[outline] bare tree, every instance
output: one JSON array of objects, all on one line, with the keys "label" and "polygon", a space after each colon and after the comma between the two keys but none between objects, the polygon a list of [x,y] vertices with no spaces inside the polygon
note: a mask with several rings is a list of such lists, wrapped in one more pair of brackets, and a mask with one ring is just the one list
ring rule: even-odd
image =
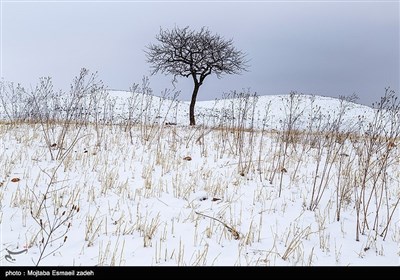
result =
[{"label": "bare tree", "polygon": [[217,34],[212,34],[206,27],[202,27],[199,31],[192,30],[188,27],[182,28],[176,27],[171,30],[164,30],[160,29],[160,33],[156,37],[160,44],[149,44],[145,52],[147,56],[147,61],[152,65],[152,75],[159,72],[165,74],[172,74],[175,82],[177,76],[192,77],[194,82],[194,86],[190,106],[190,125],[195,125],[194,109],[197,96],[200,87],[207,76],[213,73],[219,78],[224,74],[239,74],[247,69],[245,54],[234,47],[232,39],[227,40]]}]

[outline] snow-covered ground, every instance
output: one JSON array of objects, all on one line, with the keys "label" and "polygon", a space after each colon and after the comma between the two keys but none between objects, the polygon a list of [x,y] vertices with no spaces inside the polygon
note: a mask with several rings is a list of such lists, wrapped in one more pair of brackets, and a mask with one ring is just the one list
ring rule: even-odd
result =
[{"label": "snow-covered ground", "polygon": [[227,99],[212,101],[198,101],[196,105],[196,126],[188,127],[189,103],[147,95],[112,90],[98,100],[98,113],[91,112],[92,125],[73,122],[68,126],[53,122],[46,123],[6,122],[12,111],[17,115],[27,111],[26,106],[18,103],[0,105],[0,113],[4,121],[0,126],[0,218],[1,226],[0,265],[51,265],[85,266],[100,265],[130,266],[177,265],[304,266],[339,265],[343,266],[400,265],[400,218],[398,205],[400,194],[400,171],[398,139],[379,138],[372,141],[365,135],[377,113],[372,108],[327,97],[297,95],[269,96],[234,95]]},{"label": "snow-covered ground", "polygon": [[[344,121],[342,125],[346,127],[351,127],[355,130],[370,121],[373,114],[373,109],[367,106],[334,98],[299,94],[287,95],[268,95],[260,96],[246,92],[244,93],[230,93],[226,98],[207,101],[197,101],[195,111],[197,122],[201,124],[214,127],[219,125],[223,126],[226,124],[237,125],[239,119],[243,118],[247,127],[271,129],[281,129],[288,113],[291,102],[293,114],[300,117],[296,124],[299,129],[304,129],[309,126],[311,118],[319,119],[323,122],[331,121],[342,109],[344,113]],[[133,104],[135,115],[140,115],[140,112],[147,111],[149,115],[160,121],[185,125],[189,124],[189,101],[179,101],[171,94],[164,98],[156,96],[133,93],[125,91],[108,91],[106,100],[114,104],[115,121],[126,119],[129,113],[129,103]],[[104,108],[102,99],[100,107]]]}]

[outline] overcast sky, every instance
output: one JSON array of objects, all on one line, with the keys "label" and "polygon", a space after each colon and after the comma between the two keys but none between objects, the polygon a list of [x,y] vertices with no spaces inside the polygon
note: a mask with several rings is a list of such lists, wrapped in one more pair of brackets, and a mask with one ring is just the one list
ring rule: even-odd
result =
[{"label": "overcast sky", "polygon": [[[204,26],[226,38],[232,38],[236,47],[247,53],[250,60],[249,71],[239,75],[229,75],[218,79],[213,76],[207,77],[198,95],[198,100],[221,98],[223,94],[235,90],[249,89],[261,95],[272,94],[286,94],[293,90],[300,93],[333,96],[358,94],[360,103],[369,105],[383,95],[385,87],[389,86],[399,93],[399,1],[335,1],[281,1],[234,2],[230,1],[199,1],[193,2],[161,1],[83,2],[77,1],[47,2],[23,1],[1,1],[1,75],[5,80],[20,83],[27,88],[34,87],[42,76],[52,76],[56,88],[66,90],[82,67],[98,72],[107,87],[111,89],[128,90],[133,83],[139,83],[143,76],[150,75],[150,66],[146,63],[145,48],[150,42],[156,43],[155,38],[161,27],[165,29],[188,26],[197,29]],[[171,77],[159,74],[149,78],[155,94],[159,94],[164,88],[171,88]],[[186,100],[190,99],[193,81],[189,78],[180,78],[176,86],[181,92],[180,98]]]}]

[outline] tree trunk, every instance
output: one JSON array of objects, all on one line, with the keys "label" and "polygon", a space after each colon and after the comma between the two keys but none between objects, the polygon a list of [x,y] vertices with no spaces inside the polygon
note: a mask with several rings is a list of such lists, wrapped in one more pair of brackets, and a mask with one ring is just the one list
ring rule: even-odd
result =
[{"label": "tree trunk", "polygon": [[189,114],[190,124],[191,126],[196,124],[194,115],[194,111],[197,95],[199,89],[201,84],[196,82],[195,83],[192,95],[190,106]]}]

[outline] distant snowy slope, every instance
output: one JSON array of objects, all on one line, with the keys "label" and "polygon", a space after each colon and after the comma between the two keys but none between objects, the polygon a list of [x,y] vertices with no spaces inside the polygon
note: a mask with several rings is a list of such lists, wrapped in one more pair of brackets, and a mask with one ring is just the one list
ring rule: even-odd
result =
[{"label": "distant snowy slope", "polygon": [[[244,119],[247,127],[261,128],[264,126],[270,129],[281,129],[290,112],[296,119],[295,124],[295,128],[300,129],[306,129],[312,125],[315,129],[318,126],[324,127],[327,121],[333,122],[340,114],[343,110],[343,115],[341,123],[342,127],[357,129],[371,120],[374,110],[367,106],[328,97],[305,95],[296,95],[291,99],[290,95],[266,95],[254,97],[250,96],[231,99],[221,99],[209,101],[197,101],[195,109],[196,120],[198,124],[202,124],[214,126],[230,123],[234,125],[239,123],[239,119]],[[109,91],[109,97],[110,102],[115,103],[115,110],[120,118],[126,119],[128,115],[130,99],[134,107],[134,111],[136,115],[147,110],[153,114],[157,114],[158,120],[185,125],[189,122],[189,101],[168,100],[157,96],[144,96],[138,92],[138,94],[124,91]]]},{"label": "distant snowy slope", "polygon": [[[243,125],[249,128],[281,129],[288,125],[288,120],[292,120],[294,129],[325,129],[327,123],[333,124],[341,115],[340,128],[347,130],[359,130],[370,121],[374,113],[372,108],[358,104],[328,97],[305,95],[298,94],[292,95],[266,95],[262,96],[238,95],[228,99],[219,99],[208,101],[197,101],[195,109],[196,124],[215,127],[222,125],[238,126]],[[120,123],[129,120],[136,122],[159,123],[172,123],[186,126],[189,122],[189,101],[179,101],[173,97],[162,97],[126,91],[109,90],[104,94],[96,97],[97,117],[113,123]],[[11,115],[17,118],[26,115],[27,110],[32,110],[32,100],[28,97],[20,97],[16,100],[0,103],[0,119],[9,119]],[[57,103],[53,99],[43,108],[49,108],[55,104],[63,104],[67,98],[59,95]],[[90,112],[92,117],[96,114],[91,107]],[[35,115],[29,112],[29,116]],[[94,102],[89,102],[93,106]]]}]

